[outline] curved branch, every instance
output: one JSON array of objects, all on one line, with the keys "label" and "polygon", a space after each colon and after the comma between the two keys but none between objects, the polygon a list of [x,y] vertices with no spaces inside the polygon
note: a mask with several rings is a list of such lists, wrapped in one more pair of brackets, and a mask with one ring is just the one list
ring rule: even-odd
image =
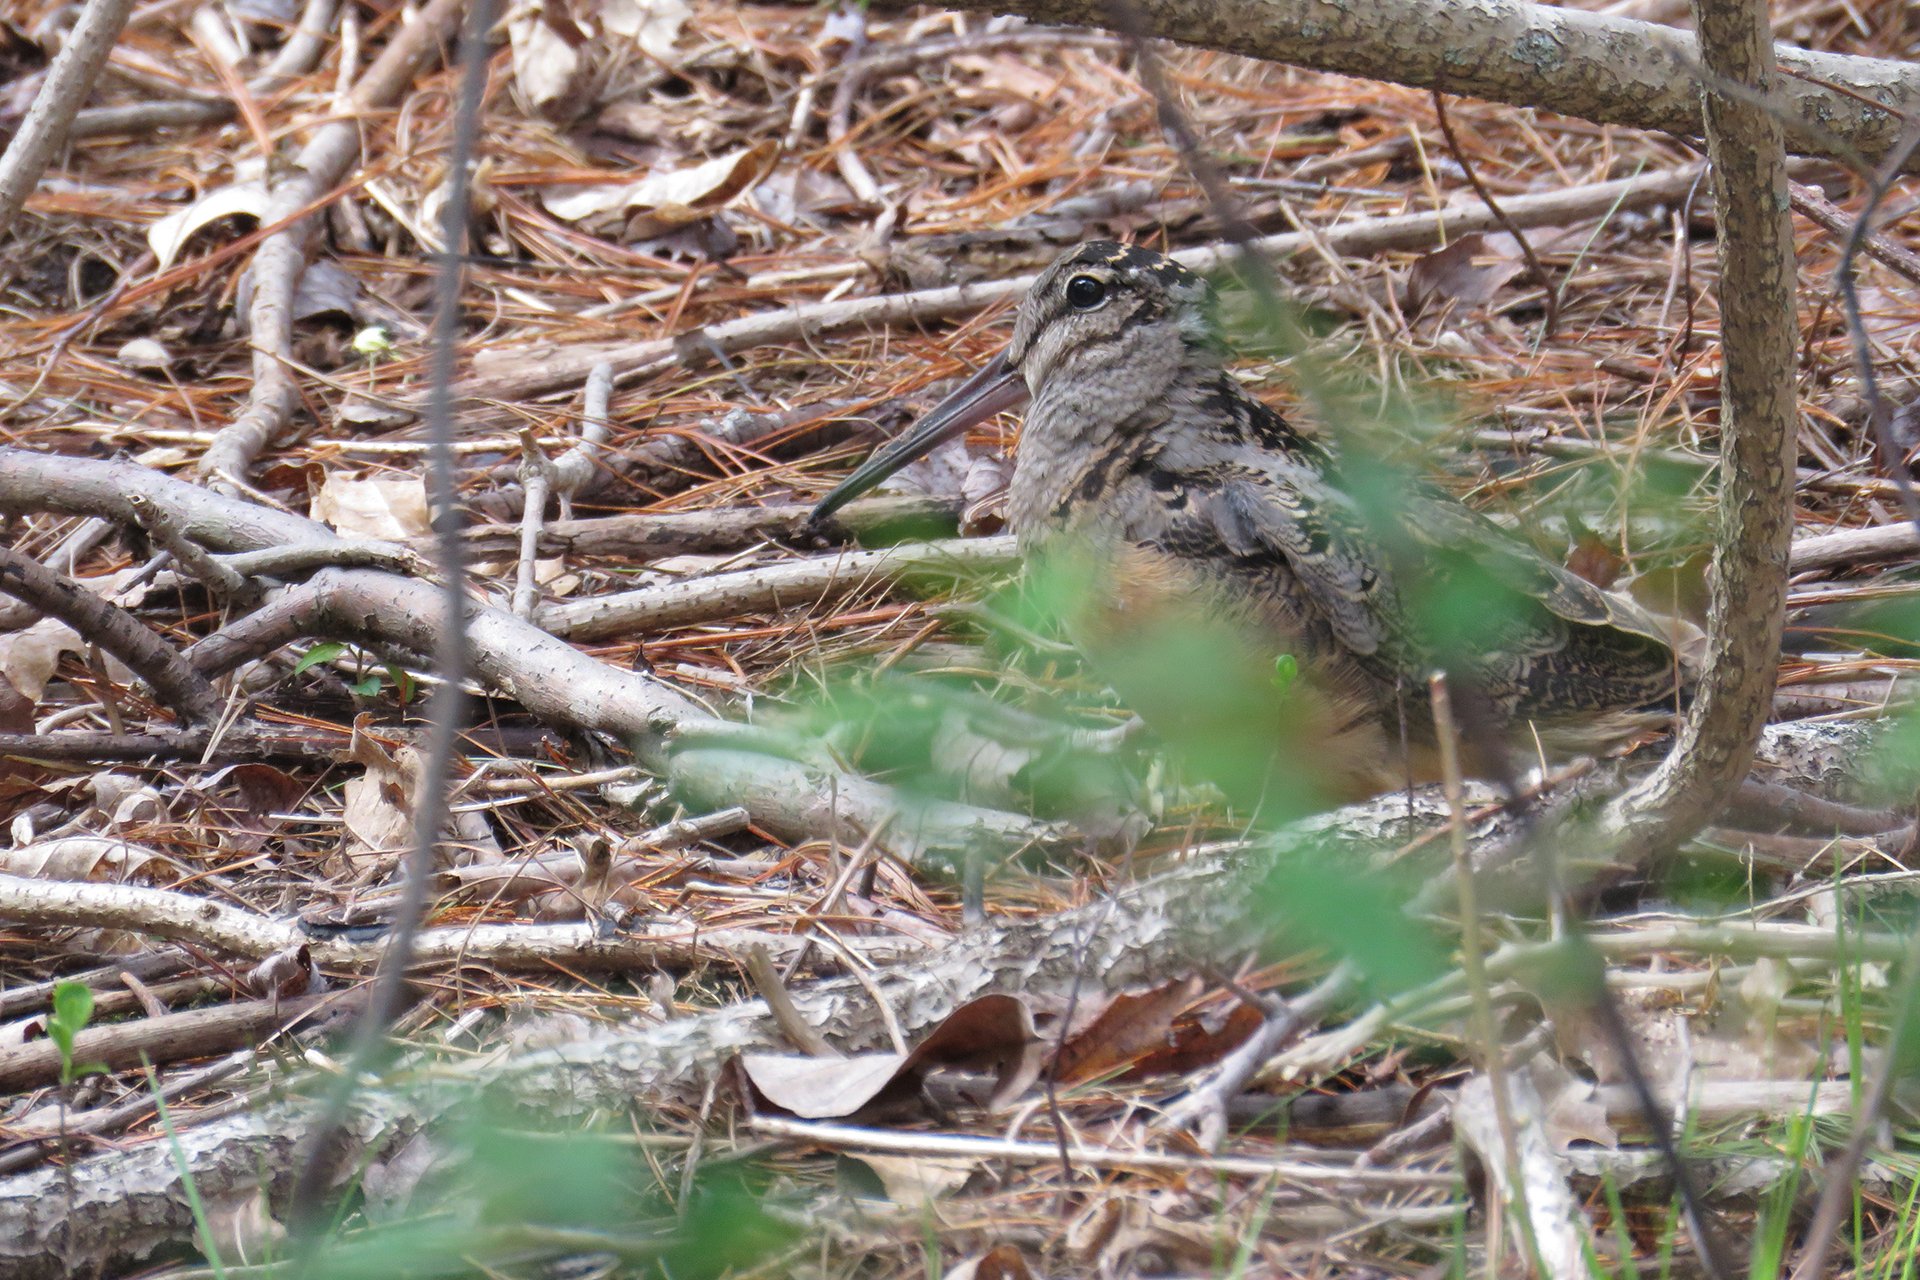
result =
[{"label": "curved branch", "polygon": [[4,235],[56,152],[66,140],[79,105],[91,89],[133,7],[133,0],[92,0],[84,8],[16,133],[0,158],[0,236]]},{"label": "curved branch", "polygon": [[1610,806],[1607,824],[1623,834],[1628,855],[1668,848],[1692,834],[1725,803],[1746,773],[1772,707],[1786,602],[1797,462],[1795,260],[1780,121],[1754,102],[1767,96],[1775,79],[1763,8],[1697,5],[1712,73],[1754,91],[1751,95],[1706,94],[1706,119],[1719,210],[1720,320],[1723,356],[1719,490],[1703,678],[1675,748],[1654,774]]},{"label": "curved branch", "polygon": [[466,7],[466,0],[436,0],[411,23],[404,25],[347,96],[345,117],[319,127],[300,152],[287,179],[275,185],[262,221],[269,224],[296,219],[264,240],[254,258],[254,292],[248,311],[254,385],[244,410],[212,439],[198,466],[202,477],[244,478],[258,453],[290,420],[300,398],[290,362],[295,289],[305,269],[307,240],[312,228],[312,214],[361,153],[361,125],[356,114],[387,106],[406,88],[415,70],[438,50]]}]

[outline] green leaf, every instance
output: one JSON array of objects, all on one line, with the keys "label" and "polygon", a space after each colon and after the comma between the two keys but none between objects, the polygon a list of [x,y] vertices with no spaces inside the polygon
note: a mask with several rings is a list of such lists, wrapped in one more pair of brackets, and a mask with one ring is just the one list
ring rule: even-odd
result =
[{"label": "green leaf", "polygon": [[53,1015],[49,1022],[50,1033],[55,1024],[68,1029],[70,1034],[84,1028],[91,1019],[94,1003],[94,997],[91,989],[81,982],[64,981],[56,984],[53,995]]},{"label": "green leaf", "polygon": [[292,670],[292,675],[298,675],[316,665],[332,661],[345,651],[347,647],[344,643],[334,642],[328,642],[315,645],[306,651],[295,664]]},{"label": "green leaf", "polygon": [[1256,913],[1268,930],[1271,954],[1283,954],[1314,946],[1353,963],[1376,998],[1414,989],[1451,971],[1446,949],[1429,929],[1407,915],[1405,906],[1420,886],[1412,879],[1355,865],[1363,857],[1354,850],[1310,846],[1279,851],[1274,864],[1258,890]]},{"label": "green leaf", "polygon": [[410,704],[416,692],[416,683],[406,671],[396,664],[389,663],[384,665],[384,670],[394,686],[399,702],[404,706]]},{"label": "green leaf", "polygon": [[382,679],[378,673],[368,675],[347,685],[349,689],[353,694],[363,697],[373,697],[378,695],[382,686]]}]

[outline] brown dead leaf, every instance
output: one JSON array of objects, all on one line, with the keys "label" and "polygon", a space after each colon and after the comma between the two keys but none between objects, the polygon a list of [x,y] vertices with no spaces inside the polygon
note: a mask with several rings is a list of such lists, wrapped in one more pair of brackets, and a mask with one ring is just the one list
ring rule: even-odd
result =
[{"label": "brown dead leaf", "polygon": [[1036,1034],[1029,1005],[1016,996],[1000,994],[980,997],[958,1008],[939,1024],[908,1058],[908,1069],[921,1070],[939,1066],[980,1070],[993,1069],[999,1074],[995,1089],[986,1106],[996,1111],[1024,1092],[1038,1077],[1045,1045]]},{"label": "brown dead leaf", "polygon": [[1241,1044],[1259,1028],[1261,1015],[1242,1001],[1235,1001],[1222,1015],[1217,1012],[1176,1023],[1170,1043],[1164,1047],[1140,1054],[1133,1064],[1133,1075],[1146,1077],[1189,1074],[1213,1065]]},{"label": "brown dead leaf", "polygon": [[245,217],[256,220],[264,216],[269,200],[266,184],[256,179],[217,188],[205,194],[185,208],[163,216],[148,228],[147,239],[157,259],[157,272],[164,272],[170,267],[178,253],[197,231],[227,217]]},{"label": "brown dead leaf", "polygon": [[1006,495],[1012,472],[1011,460],[1003,455],[980,455],[971,460],[960,485],[960,494],[965,505],[960,522],[960,530],[964,536],[978,536],[998,532],[1005,523]]},{"label": "brown dead leaf", "polygon": [[1174,1046],[1173,1020],[1201,994],[1205,984],[1198,978],[1189,978],[1138,994],[1125,993],[1115,996],[1093,1021],[1071,1037],[1061,1049],[1054,1063],[1055,1079],[1070,1084],[1098,1078],[1131,1064],[1150,1051],[1167,1051]]},{"label": "brown dead leaf", "polygon": [[95,833],[116,832],[132,827],[144,827],[167,818],[166,805],[159,791],[143,779],[123,772],[108,770],[91,776],[84,781],[83,789],[90,797],[88,808],[75,819],[81,829]]},{"label": "brown dead leaf", "polygon": [[798,165],[787,165],[773,171],[753,190],[757,207],[779,221],[791,222],[812,214],[843,215],[862,207],[844,181],[830,173],[821,173]]},{"label": "brown dead leaf", "polygon": [[590,224],[596,229],[605,229],[609,223],[620,226],[626,240],[659,236],[722,207],[760,181],[770,169],[778,152],[778,143],[770,139],[703,162],[679,168],[659,169],[634,182],[585,186],[555,186],[544,190],[541,199],[548,212],[565,221]]},{"label": "brown dead leaf", "polygon": [[949,1280],[1034,1280],[1035,1274],[1018,1248],[1009,1244],[1001,1244],[984,1254],[964,1260],[945,1273]]},{"label": "brown dead leaf", "polygon": [[1625,562],[1614,547],[1590,531],[1582,528],[1572,549],[1565,558],[1565,566],[1568,571],[1602,589],[1611,587],[1625,568]]},{"label": "brown dead leaf", "polygon": [[902,1080],[908,1056],[889,1053],[860,1055],[849,1059],[833,1059],[793,1054],[753,1053],[740,1055],[739,1063],[749,1082],[764,1101],[803,1119],[845,1118],[876,1100]]},{"label": "brown dead leaf", "polygon": [[976,998],[952,1012],[911,1052],[865,1054],[846,1059],[826,1059],[800,1055],[751,1053],[737,1059],[747,1081],[765,1101],[806,1119],[843,1118],[879,1100],[901,1098],[916,1090],[927,1071],[942,1067],[997,1071],[997,1084],[987,1107],[997,1110],[1029,1088],[1038,1075],[1043,1044],[1034,1030],[1031,1014],[1024,1001],[1008,994]]},{"label": "brown dead leaf", "polygon": [[352,479],[330,473],[311,503],[311,516],[343,535],[399,541],[426,537],[432,530],[423,477]]},{"label": "brown dead leaf", "polygon": [[1013,55],[963,55],[952,57],[949,63],[954,70],[977,74],[979,87],[1038,103],[1049,101],[1062,90],[1062,81],[1059,76],[1037,68],[1025,57]]},{"label": "brown dead leaf", "polygon": [[582,104],[584,83],[592,66],[585,52],[591,36],[574,19],[566,4],[535,2],[515,6],[507,25],[514,87],[522,101],[538,115],[569,119]]},{"label": "brown dead leaf", "polygon": [[599,16],[608,34],[632,41],[649,59],[664,60],[671,53],[692,11],[686,0],[603,0],[599,7]]},{"label": "brown dead leaf", "polygon": [[[46,685],[60,666],[61,654],[85,654],[86,644],[76,630],[53,618],[41,618],[33,626],[0,634],[0,673],[20,696],[35,705],[46,693]],[[99,597],[130,607],[139,602],[124,588],[140,576],[140,568],[133,566],[108,574],[74,580]],[[108,674],[115,679],[131,679],[132,675],[120,659],[108,653]]]},{"label": "brown dead leaf", "polygon": [[1016,802],[1015,779],[1040,755],[1036,748],[1009,744],[976,728],[966,708],[950,706],[941,712],[928,746],[931,766],[955,784],[957,797],[973,804],[1005,808]]},{"label": "brown dead leaf", "polygon": [[874,1153],[854,1152],[848,1156],[872,1170],[881,1183],[890,1201],[902,1206],[919,1206],[934,1203],[958,1191],[981,1165],[981,1161],[958,1158],[933,1158],[914,1156],[891,1156]]},{"label": "brown dead leaf", "polygon": [[410,847],[413,821],[413,798],[421,765],[415,752],[409,747],[390,754],[355,723],[348,759],[362,767],[363,775],[348,780],[343,789],[343,822],[353,842],[347,853],[395,854]]},{"label": "brown dead leaf", "polygon": [[243,980],[248,989],[261,996],[271,996],[283,999],[325,989],[325,979],[313,964],[310,949],[306,944],[279,950],[246,971]]},{"label": "brown dead leaf", "polygon": [[1607,1121],[1605,1106],[1594,1083],[1572,1072],[1555,1056],[1542,1051],[1525,1065],[1541,1101],[1543,1128],[1554,1151],[1565,1151],[1577,1143],[1588,1143],[1610,1148],[1618,1147],[1618,1134]]},{"label": "brown dead leaf", "polygon": [[24,629],[0,635],[0,674],[29,704],[37,704],[54,673],[63,654],[84,654],[87,646],[70,626],[53,618],[43,618]]},{"label": "brown dead leaf", "polygon": [[21,877],[65,881],[87,881],[124,882],[144,877],[145,868],[158,856],[152,851],[116,838],[87,835],[74,835],[45,840],[19,849],[0,850],[0,871]]},{"label": "brown dead leaf", "polygon": [[534,0],[514,7],[507,23],[514,88],[520,99],[538,114],[557,119],[572,119],[594,104],[594,95],[586,92],[598,66],[613,57],[631,58],[631,50],[615,48],[620,45],[636,45],[648,59],[659,61],[668,58],[691,11],[684,0],[601,0],[593,4],[570,4],[563,0]]},{"label": "brown dead leaf", "polygon": [[1406,286],[1408,310],[1416,314],[1437,303],[1451,300],[1470,306],[1482,304],[1492,299],[1499,289],[1525,268],[1525,260],[1518,255],[1517,247],[1509,254],[1492,253],[1485,235],[1474,234],[1461,237],[1444,248],[1420,256],[1409,269]]},{"label": "brown dead leaf", "polygon": [[[308,785],[277,766],[254,762],[232,766],[225,774],[236,785],[249,808],[257,815],[289,811],[296,807],[307,794]],[[218,780],[221,775],[216,774],[214,780]]]}]

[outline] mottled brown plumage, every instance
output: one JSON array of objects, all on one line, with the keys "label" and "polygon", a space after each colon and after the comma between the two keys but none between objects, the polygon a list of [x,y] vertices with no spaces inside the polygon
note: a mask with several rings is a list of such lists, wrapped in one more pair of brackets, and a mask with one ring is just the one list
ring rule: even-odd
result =
[{"label": "mottled brown plumage", "polygon": [[[1522,740],[1589,745],[1617,736],[1674,696],[1676,664],[1661,623],[1628,600],[1578,578],[1446,495],[1416,483],[1362,502],[1343,462],[1246,392],[1226,367],[1208,283],[1159,253],[1096,241],[1068,251],[1041,276],[1023,302],[1010,346],[909,434],[876,455],[821,505],[827,511],[953,434],[1030,396],[1009,495],[1008,519],[1029,560],[1073,560],[1073,579],[1093,585],[1068,615],[1075,639],[1150,725],[1179,740],[1225,740],[1227,717],[1285,725],[1281,750],[1338,796],[1379,789],[1423,770],[1398,749],[1427,739],[1426,678],[1446,669],[1492,727]],[[1190,661],[1142,646],[1197,627],[1231,636]],[[1299,679],[1275,678],[1275,663],[1298,662]],[[1218,701],[1194,692],[1208,683],[1232,690]]]}]

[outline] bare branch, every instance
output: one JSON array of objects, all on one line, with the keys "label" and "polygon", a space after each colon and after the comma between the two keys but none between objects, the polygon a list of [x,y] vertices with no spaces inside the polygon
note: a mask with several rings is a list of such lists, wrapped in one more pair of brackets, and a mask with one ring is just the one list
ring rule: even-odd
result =
[{"label": "bare branch", "polygon": [[0,238],[4,236],[53,156],[63,145],[78,108],[91,89],[133,7],[133,0],[89,0],[56,59],[26,116],[0,158]]},{"label": "bare branch", "polygon": [[47,615],[64,621],[83,637],[126,663],[165,700],[198,726],[211,724],[219,718],[224,701],[209,683],[145,624],[96,594],[7,547],[0,547],[0,589]]},{"label": "bare branch", "polygon": [[[1434,4],[1413,0],[1337,3],[1332,0],[1159,0],[1141,7],[1146,35],[1294,65],[1685,136],[1702,135],[1702,113],[1695,80],[1703,59],[1693,36],[1674,27],[1518,0],[1479,0],[1472,4]],[[1775,88],[1793,150],[1807,155],[1879,157],[1894,145],[1904,116],[1920,114],[1920,71],[1911,64],[1782,47],[1776,52],[1788,77]],[[1111,0],[961,0],[955,7],[1021,14],[1040,22],[1106,26],[1111,14]]]}]

